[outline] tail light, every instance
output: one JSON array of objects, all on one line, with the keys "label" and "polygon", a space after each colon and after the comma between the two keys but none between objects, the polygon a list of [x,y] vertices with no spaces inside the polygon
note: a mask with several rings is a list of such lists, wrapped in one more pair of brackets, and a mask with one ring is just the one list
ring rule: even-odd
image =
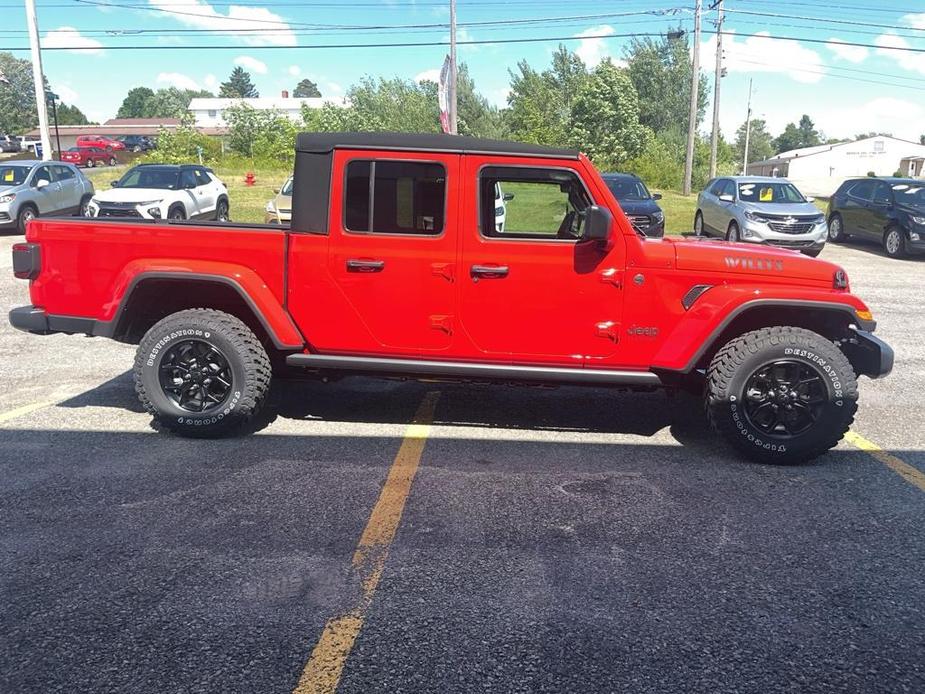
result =
[{"label": "tail light", "polygon": [[12,257],[14,274],[16,278],[23,279],[32,280],[39,276],[41,268],[41,254],[39,245],[32,243],[18,243],[13,245],[12,250]]}]

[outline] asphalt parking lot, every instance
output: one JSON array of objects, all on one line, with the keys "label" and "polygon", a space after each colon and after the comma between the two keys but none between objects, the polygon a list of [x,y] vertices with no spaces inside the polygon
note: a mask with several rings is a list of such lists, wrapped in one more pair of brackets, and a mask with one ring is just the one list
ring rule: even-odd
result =
[{"label": "asphalt parking lot", "polygon": [[[155,434],[135,399],[129,375],[133,348],[100,339],[28,336],[0,323],[0,692],[343,692],[925,692],[925,396],[924,315],[921,304],[925,260],[892,261],[868,247],[827,247],[822,257],[842,263],[898,355],[893,375],[882,381],[861,380],[861,403],[851,439],[813,465],[781,468],[743,462],[706,432],[695,400],[587,389],[537,389],[384,382],[353,377],[336,384],[286,383],[274,394],[279,415],[267,428],[247,440],[193,441]],[[5,310],[28,302],[26,284],[12,279],[9,248],[18,237],[1,237],[0,296]]]}]

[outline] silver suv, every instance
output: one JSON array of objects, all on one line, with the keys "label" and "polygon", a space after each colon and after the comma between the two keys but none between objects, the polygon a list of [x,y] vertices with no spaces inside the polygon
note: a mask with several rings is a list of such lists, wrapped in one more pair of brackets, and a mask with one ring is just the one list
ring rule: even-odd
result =
[{"label": "silver suv", "polygon": [[762,177],[724,177],[711,180],[699,197],[694,222],[695,236],[720,236],[731,242],[747,242],[767,244],[793,249],[813,257],[819,255],[825,244],[828,229],[825,216],[813,203],[813,198],[804,197],[794,185],[785,179]]},{"label": "silver suv", "polygon": [[87,206],[94,193],[93,184],[73,165],[60,162],[22,161],[12,161],[6,163],[0,162],[0,230],[16,229],[21,233],[25,233],[26,223],[38,216],[53,216],[76,215],[86,216]]}]

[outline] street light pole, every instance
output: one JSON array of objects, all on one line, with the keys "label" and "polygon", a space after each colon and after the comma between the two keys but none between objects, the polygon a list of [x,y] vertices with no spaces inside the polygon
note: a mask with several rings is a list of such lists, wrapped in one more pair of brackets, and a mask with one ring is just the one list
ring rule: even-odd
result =
[{"label": "street light pole", "polygon": [[721,82],[723,70],[722,64],[723,60],[722,44],[724,13],[723,0],[717,0],[712,7],[718,11],[717,22],[714,84],[713,105],[713,118],[711,140],[711,150],[709,170],[710,179],[716,177],[719,134],[719,115]]},{"label": "street light pole", "polygon": [[34,84],[37,111],[43,152],[41,157],[46,161],[52,159],[52,150],[48,119],[44,82],[44,75],[42,67],[40,41],[34,0],[25,0],[25,7],[30,43]]},{"label": "street light pole", "polygon": [[57,151],[59,161],[61,154],[61,148],[59,128],[56,106],[56,102],[58,95],[52,92],[46,92],[46,100],[52,104],[53,117]]},{"label": "street light pole", "polygon": [[449,132],[456,135],[458,131],[457,98],[457,61],[456,38],[456,0],[450,0],[450,71],[448,89]]}]

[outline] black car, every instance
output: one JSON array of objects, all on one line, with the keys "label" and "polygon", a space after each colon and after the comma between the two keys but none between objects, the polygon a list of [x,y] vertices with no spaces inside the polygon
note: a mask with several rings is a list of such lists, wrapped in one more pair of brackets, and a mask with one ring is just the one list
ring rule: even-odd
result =
[{"label": "black car", "polygon": [[117,139],[125,144],[126,150],[136,152],[146,152],[155,149],[155,144],[151,139],[145,136],[135,135],[128,135],[117,138]]},{"label": "black car", "polygon": [[829,202],[828,215],[828,239],[834,242],[843,242],[850,236],[878,241],[890,257],[900,258],[913,253],[925,252],[925,181],[905,178],[879,178],[869,177],[844,181]]},{"label": "black car", "polygon": [[661,199],[661,194],[651,194],[641,179],[633,174],[623,173],[606,173],[602,175],[604,181],[617,200],[622,210],[637,229],[649,237],[663,237],[665,232],[665,222],[664,213],[655,202]]}]

